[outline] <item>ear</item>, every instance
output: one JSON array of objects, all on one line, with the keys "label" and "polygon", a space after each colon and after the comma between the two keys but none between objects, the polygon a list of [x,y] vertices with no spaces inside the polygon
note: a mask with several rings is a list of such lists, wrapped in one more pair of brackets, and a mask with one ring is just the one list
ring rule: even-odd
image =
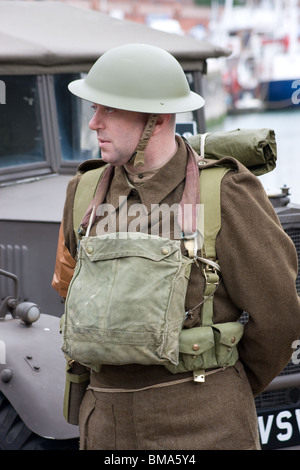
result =
[{"label": "ear", "polygon": [[159,114],[158,117],[155,127],[152,133],[152,135],[156,135],[158,134],[168,126],[171,119],[171,114]]}]

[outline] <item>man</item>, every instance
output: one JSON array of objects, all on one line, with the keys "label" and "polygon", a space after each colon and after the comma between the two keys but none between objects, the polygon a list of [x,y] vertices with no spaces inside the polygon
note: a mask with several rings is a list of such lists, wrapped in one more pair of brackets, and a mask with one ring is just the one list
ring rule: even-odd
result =
[{"label": "man", "polygon": [[[192,259],[186,292],[175,288],[176,303],[184,302],[185,318],[182,332],[213,331],[203,320],[209,305],[213,305],[213,324],[236,325],[243,311],[249,312],[249,319],[238,345],[239,359],[222,364],[209,363],[194,381],[192,368],[179,369],[175,361],[143,360],[144,344],[135,346],[139,352],[130,363],[120,355],[119,362],[109,358],[120,346],[120,341],[106,345],[108,353],[100,360],[86,358],[80,361],[71,356],[70,364],[91,362],[89,383],[81,404],[79,420],[81,449],[259,449],[259,440],[254,399],[283,368],[291,357],[293,341],[300,336],[300,307],[295,285],[297,261],[294,245],[284,232],[260,183],[244,166],[236,161],[221,181],[221,207],[222,225],[216,240],[216,247],[221,276],[213,292],[207,296],[205,290],[209,282],[201,267],[200,250],[189,258],[189,239],[179,242],[184,260]],[[95,64],[85,79],[73,82],[68,86],[74,94],[93,103],[94,114],[89,127],[96,132],[103,161],[107,163],[93,200],[82,221],[80,249],[84,251],[89,241],[102,240],[105,233],[124,231],[124,218],[120,214],[126,205],[126,231],[134,220],[134,208],[143,206],[147,209],[135,231],[151,232],[150,218],[152,203],[167,207],[180,205],[187,190],[191,192],[198,186],[199,176],[197,157],[183,140],[175,134],[175,113],[195,110],[204,105],[204,99],[190,91],[181,68],[172,56],[159,48],[143,45],[126,45],[107,52]],[[126,284],[131,277],[131,269],[124,272],[113,294],[109,291],[113,281],[106,281],[115,260],[101,271],[101,280],[97,285],[97,294],[101,299],[107,297],[108,313],[105,321],[119,323],[118,337],[131,324],[152,322],[155,309],[155,295],[166,286],[163,280],[146,298],[151,272],[142,274],[142,263],[134,284]],[[88,254],[77,253],[78,242],[73,220],[74,197],[82,174],[78,173],[68,185],[59,249],[64,252],[57,260],[53,286],[64,296],[77,258],[77,267]],[[88,323],[93,311],[101,316],[92,305],[87,307],[92,297],[88,287],[81,284],[75,301],[71,306],[71,293],[78,279],[77,270],[68,293],[66,312],[71,316],[76,304],[80,305],[71,335],[68,320],[64,329],[66,341],[71,345],[73,332],[84,338],[82,324]],[[101,208],[103,204],[115,210],[116,224],[110,225]],[[116,239],[114,258],[122,256],[123,240]],[[189,362],[196,360],[200,343],[193,344]],[[170,217],[170,239],[175,238],[174,219]],[[71,273],[64,278],[63,271],[69,264]],[[94,343],[93,334],[90,329],[87,342]],[[102,243],[100,259],[105,257],[106,249]],[[140,293],[139,301],[130,300]],[[94,274],[89,284],[97,281]],[[193,186],[190,178],[196,174]],[[237,338],[232,334],[233,344]],[[124,355],[128,348],[124,344]]]}]

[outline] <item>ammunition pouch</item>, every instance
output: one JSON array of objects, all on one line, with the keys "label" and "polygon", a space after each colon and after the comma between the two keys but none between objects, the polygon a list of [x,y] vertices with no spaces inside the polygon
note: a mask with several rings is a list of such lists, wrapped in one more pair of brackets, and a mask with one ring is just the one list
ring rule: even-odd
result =
[{"label": "ammunition pouch", "polygon": [[226,322],[228,323],[216,324],[209,326],[204,326],[187,329],[183,329],[180,336],[179,347],[180,354],[178,366],[166,365],[167,369],[174,373],[211,369],[219,367],[226,367],[234,365],[238,358],[238,354],[237,345],[243,334],[243,325],[239,322]]}]

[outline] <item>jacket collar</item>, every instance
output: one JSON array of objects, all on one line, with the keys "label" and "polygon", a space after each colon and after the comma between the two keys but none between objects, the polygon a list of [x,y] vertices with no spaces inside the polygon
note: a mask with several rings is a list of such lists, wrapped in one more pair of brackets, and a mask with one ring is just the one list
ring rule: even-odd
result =
[{"label": "jacket collar", "polygon": [[[187,163],[187,151],[185,143],[180,137],[176,136],[178,144],[178,149],[175,155],[150,179],[139,185],[135,188],[138,192],[142,204],[146,206],[149,214],[151,208],[151,204],[159,204],[185,179]],[[132,190],[132,186],[129,182],[126,176],[126,170],[122,167],[116,167],[114,170],[114,175],[111,182],[109,190],[107,194],[106,202],[113,205],[117,209],[119,206],[119,196],[124,196],[128,197]]]}]

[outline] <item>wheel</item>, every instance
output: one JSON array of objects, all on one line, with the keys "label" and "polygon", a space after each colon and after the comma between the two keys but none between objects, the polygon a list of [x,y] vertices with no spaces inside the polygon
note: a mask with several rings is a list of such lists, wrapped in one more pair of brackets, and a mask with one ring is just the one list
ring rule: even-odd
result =
[{"label": "wheel", "polygon": [[11,404],[4,395],[0,391],[0,450],[78,450],[78,439],[57,440],[44,438],[32,432],[21,419]]}]

